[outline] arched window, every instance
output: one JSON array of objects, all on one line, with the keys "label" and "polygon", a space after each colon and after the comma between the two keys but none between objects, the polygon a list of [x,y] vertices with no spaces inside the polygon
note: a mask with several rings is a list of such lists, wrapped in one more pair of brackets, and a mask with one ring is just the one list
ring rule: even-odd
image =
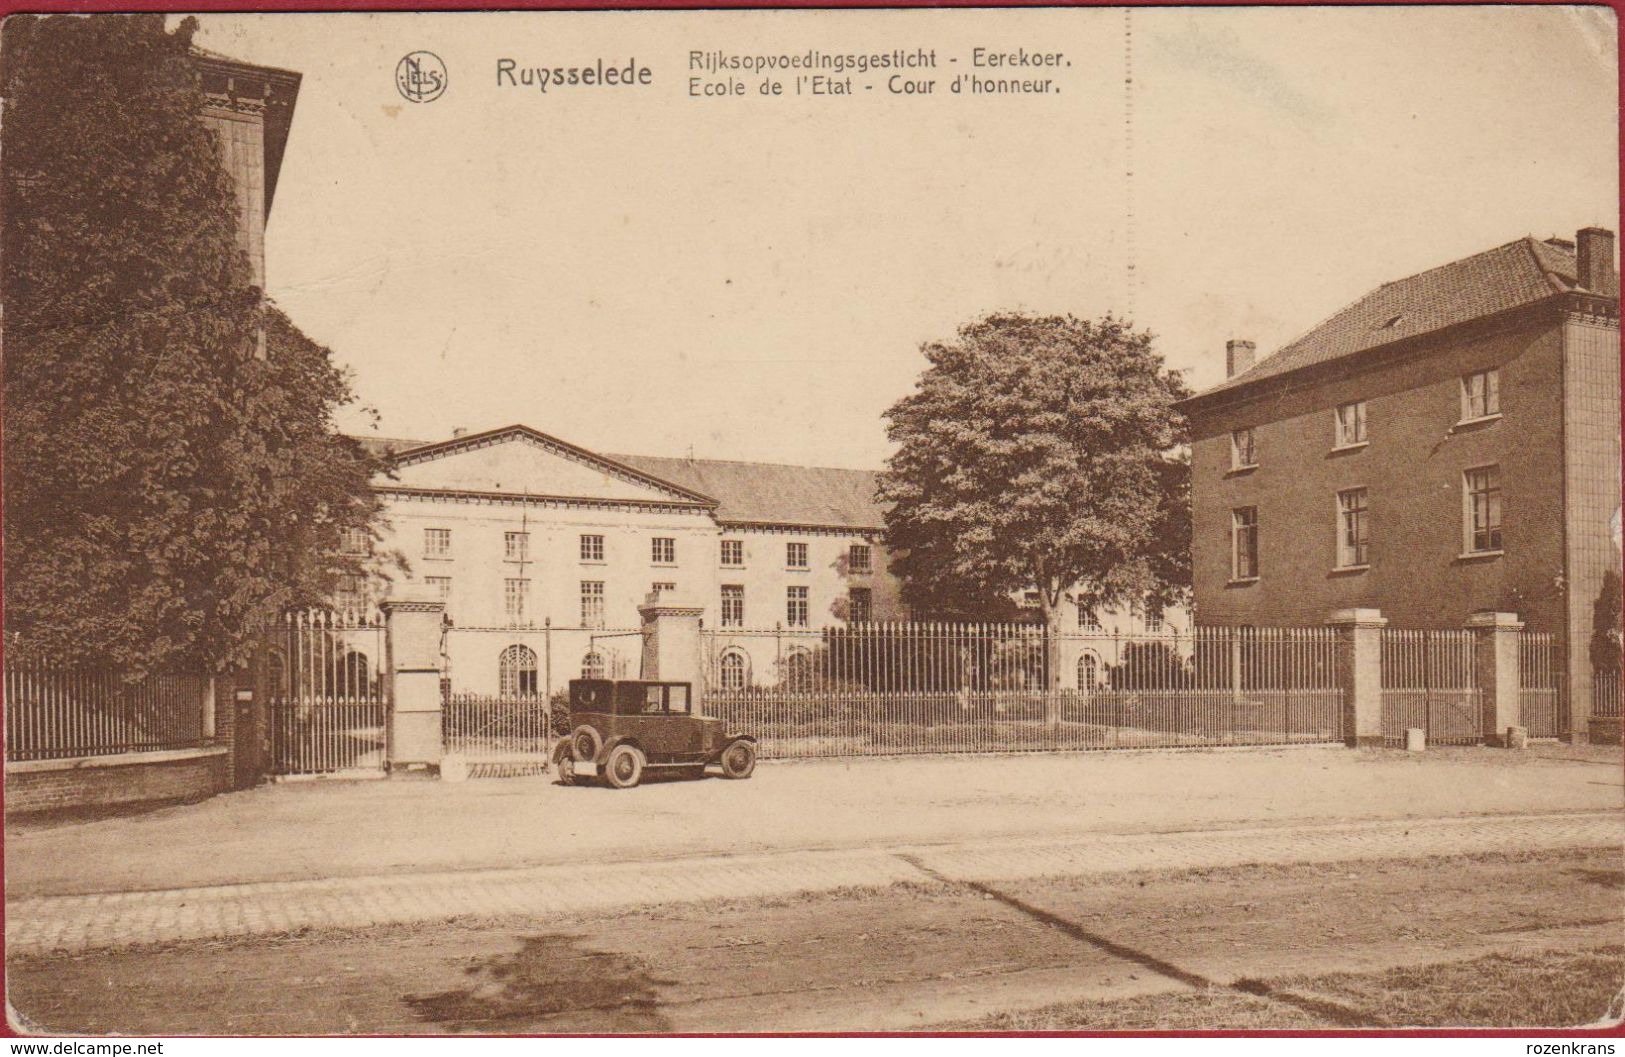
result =
[{"label": "arched window", "polygon": [[537,656],[535,651],[523,645],[514,644],[504,649],[499,658],[499,681],[501,692],[505,695],[534,695],[538,692],[537,671]]},{"label": "arched window", "polygon": [[585,655],[582,662],[582,678],[593,679],[601,679],[605,677],[606,669],[604,656],[596,650],[592,650]]},{"label": "arched window", "polygon": [[748,660],[741,650],[731,650],[722,657],[720,665],[720,685],[722,690],[743,690],[747,684]]},{"label": "arched window", "polygon": [[1099,685],[1100,671],[1100,663],[1098,657],[1092,653],[1085,653],[1079,659],[1077,665],[1077,677],[1078,687],[1083,690],[1090,690],[1095,688]]},{"label": "arched window", "polygon": [[813,664],[811,651],[803,647],[792,647],[787,651],[783,663],[783,683],[785,688],[791,690],[805,690],[811,688],[813,680]]}]

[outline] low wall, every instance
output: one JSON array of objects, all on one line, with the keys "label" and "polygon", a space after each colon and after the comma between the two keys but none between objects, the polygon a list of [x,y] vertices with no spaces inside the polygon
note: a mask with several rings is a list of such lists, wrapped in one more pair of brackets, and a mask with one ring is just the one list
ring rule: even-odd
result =
[{"label": "low wall", "polygon": [[1588,739],[1591,744],[1598,744],[1619,745],[1622,741],[1620,716],[1607,717],[1591,716],[1588,723]]},{"label": "low wall", "polygon": [[227,746],[214,747],[64,759],[7,762],[5,766],[4,807],[7,815],[152,802],[204,799],[229,788],[230,755]]}]

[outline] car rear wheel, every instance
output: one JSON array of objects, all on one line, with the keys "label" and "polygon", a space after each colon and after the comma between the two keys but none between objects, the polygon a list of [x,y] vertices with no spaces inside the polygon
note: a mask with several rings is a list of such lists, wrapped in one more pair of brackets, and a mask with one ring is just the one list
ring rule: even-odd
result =
[{"label": "car rear wheel", "polygon": [[575,757],[571,742],[567,740],[560,742],[554,750],[552,760],[559,784],[568,786],[573,784],[575,775],[574,761]]},{"label": "car rear wheel", "polygon": [[589,725],[577,726],[571,736],[570,741],[576,760],[592,762],[596,760],[602,747],[602,739],[596,729]]},{"label": "car rear wheel", "polygon": [[736,740],[725,749],[720,758],[720,764],[724,776],[730,779],[745,779],[750,777],[753,772],[756,761],[756,748],[750,741]]},{"label": "car rear wheel", "polygon": [[617,789],[631,788],[639,784],[645,765],[645,756],[634,746],[623,744],[613,748],[606,759],[603,771],[604,778],[608,785]]}]

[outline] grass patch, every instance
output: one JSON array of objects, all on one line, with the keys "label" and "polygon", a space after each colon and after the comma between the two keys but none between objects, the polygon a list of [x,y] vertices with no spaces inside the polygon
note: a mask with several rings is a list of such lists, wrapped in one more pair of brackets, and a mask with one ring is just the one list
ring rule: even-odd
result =
[{"label": "grass patch", "polygon": [[1289,977],[1267,982],[1248,982],[1245,989],[1227,987],[1174,991],[1123,1000],[1076,1002],[943,1025],[936,1030],[968,1032],[1146,1030],[1288,1030],[1315,1028],[1347,1030],[1347,1025],[1312,1012],[1321,1003],[1360,1013],[1374,1028],[1417,1027],[1566,1028],[1619,1022],[1625,973],[1625,946],[1609,947],[1513,955],[1497,954],[1474,959],[1376,972]]},{"label": "grass patch", "polygon": [[1314,978],[1298,977],[1275,981],[1274,989],[1323,998],[1376,1013],[1384,1024],[1394,1027],[1520,1027],[1567,1028],[1619,1020],[1622,988],[1625,984],[1625,946],[1611,946],[1586,950],[1490,955],[1472,960],[1390,970],[1374,974],[1336,974]]}]

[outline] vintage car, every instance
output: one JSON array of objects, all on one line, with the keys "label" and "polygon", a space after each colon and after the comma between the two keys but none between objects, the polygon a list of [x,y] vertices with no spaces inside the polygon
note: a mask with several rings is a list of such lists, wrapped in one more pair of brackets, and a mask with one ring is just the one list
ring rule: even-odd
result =
[{"label": "vintage car", "polygon": [[690,683],[632,680],[577,679],[569,682],[571,735],[556,746],[552,757],[560,783],[569,784],[591,771],[613,788],[629,788],[638,785],[646,769],[670,770],[701,778],[710,764],[718,765],[724,778],[743,779],[751,776],[757,759],[755,738],[725,731],[722,720],[693,714],[694,697]]}]

